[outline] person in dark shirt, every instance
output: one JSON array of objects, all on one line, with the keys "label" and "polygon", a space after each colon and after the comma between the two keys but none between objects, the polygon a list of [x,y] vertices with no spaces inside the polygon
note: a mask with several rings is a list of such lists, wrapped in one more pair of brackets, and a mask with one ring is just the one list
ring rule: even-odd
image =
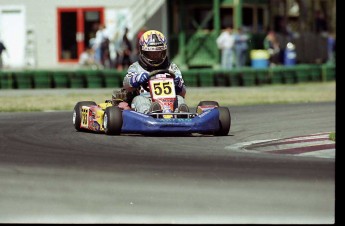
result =
[{"label": "person in dark shirt", "polygon": [[126,69],[131,65],[132,61],[131,62],[132,46],[131,41],[129,40],[127,36],[128,32],[128,28],[126,28],[124,33],[122,42],[123,48],[122,64],[122,68],[125,69]]},{"label": "person in dark shirt", "polygon": [[5,51],[7,51],[5,46],[3,42],[1,40],[0,42],[0,69],[4,67],[3,66],[2,53]]},{"label": "person in dark shirt", "polygon": [[325,31],[329,30],[327,28],[327,22],[325,16],[321,10],[317,10],[316,12],[315,21],[315,28],[317,33],[327,32]]}]

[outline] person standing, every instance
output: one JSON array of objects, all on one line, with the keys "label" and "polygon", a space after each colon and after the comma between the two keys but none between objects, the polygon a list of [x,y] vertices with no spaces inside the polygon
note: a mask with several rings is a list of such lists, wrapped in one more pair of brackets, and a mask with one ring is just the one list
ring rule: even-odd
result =
[{"label": "person standing", "polygon": [[3,67],[3,64],[2,53],[6,51],[7,52],[6,48],[3,42],[0,40],[0,69],[4,68]]},{"label": "person standing", "polygon": [[327,62],[333,64],[331,63],[335,63],[335,59],[336,55],[335,57],[336,51],[335,53],[336,47],[336,36],[335,32],[332,32],[328,34],[327,41],[327,51],[328,55]]},{"label": "person standing", "polygon": [[234,35],[232,33],[232,28],[230,27],[228,27],[223,31],[221,33],[216,40],[217,47],[221,50],[221,67],[224,69],[232,69],[233,63],[233,49],[235,41]]},{"label": "person standing", "polygon": [[136,36],[136,53],[139,53],[140,48],[140,44],[139,42],[141,37],[148,29],[144,26],[142,27],[141,27]]},{"label": "person standing", "polygon": [[280,49],[280,45],[278,41],[278,39],[275,32],[272,30],[270,30],[264,39],[263,44],[264,47],[268,52],[270,56],[269,61],[270,59],[270,65],[273,66],[281,63],[280,58],[280,54],[281,50]]},{"label": "person standing", "polygon": [[100,24],[99,27],[99,28],[96,33],[96,36],[93,43],[93,48],[95,52],[95,61],[100,65],[102,65],[104,62],[104,47],[106,46],[107,38],[108,40],[108,35],[106,32],[106,28],[104,24]]},{"label": "person standing", "polygon": [[144,27],[141,27],[139,31],[137,32],[136,37],[136,41],[135,48],[137,48],[133,50],[133,54],[132,57],[133,61],[137,61],[138,60],[138,56],[140,51],[140,44],[139,42],[142,35],[148,30],[146,26],[142,26]]},{"label": "person standing", "polygon": [[245,66],[247,60],[248,48],[248,39],[249,39],[248,35],[243,32],[242,28],[239,28],[237,34],[235,34],[235,48],[236,60],[236,67],[241,67]]},{"label": "person standing", "polygon": [[128,68],[132,63],[131,57],[132,51],[132,46],[131,42],[128,37],[128,34],[129,30],[126,26],[122,41],[122,50],[123,48],[122,56],[122,60],[121,65],[122,63],[122,69],[128,69]]},{"label": "person standing", "polygon": [[97,69],[100,66],[95,62],[94,53],[94,49],[88,46],[82,54],[80,55],[78,63],[80,67],[85,68]]}]

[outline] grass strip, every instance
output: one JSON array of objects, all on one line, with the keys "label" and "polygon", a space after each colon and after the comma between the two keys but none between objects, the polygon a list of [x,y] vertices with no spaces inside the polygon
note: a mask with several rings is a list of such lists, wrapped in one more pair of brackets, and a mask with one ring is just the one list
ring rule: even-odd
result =
[{"label": "grass strip", "polygon": [[[257,105],[264,104],[281,104],[298,103],[319,102],[336,101],[336,85],[334,80],[330,82],[315,82],[293,84],[269,85],[250,87],[190,87],[187,89],[186,102],[190,107],[196,107],[200,100],[211,100],[218,101],[220,105],[225,106]],[[79,101],[91,100],[97,103],[103,102],[107,99],[111,99],[112,88],[101,89],[38,89],[0,90],[0,112],[33,111],[73,110],[75,104]]]}]

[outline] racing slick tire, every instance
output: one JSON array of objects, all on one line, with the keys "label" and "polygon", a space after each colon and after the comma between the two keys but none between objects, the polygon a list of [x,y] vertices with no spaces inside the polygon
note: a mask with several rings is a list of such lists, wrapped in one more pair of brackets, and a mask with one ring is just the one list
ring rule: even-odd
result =
[{"label": "racing slick tire", "polygon": [[75,105],[73,113],[73,122],[74,126],[77,131],[85,131],[85,129],[80,128],[82,118],[82,114],[81,109],[82,111],[82,106],[86,106],[97,105],[94,101],[83,101],[79,102]]},{"label": "racing slick tire", "polygon": [[218,107],[219,107],[219,103],[216,101],[200,101],[198,105],[199,106],[214,105]]},{"label": "racing slick tire", "polygon": [[228,134],[230,130],[231,123],[231,119],[230,110],[226,107],[218,107],[219,113],[219,130],[215,132],[215,134],[213,135],[220,136],[224,136],[228,135]]},{"label": "racing slick tire", "polygon": [[110,107],[106,108],[104,115],[103,122],[104,130],[107,135],[118,135],[121,133],[122,123],[123,125],[122,111],[119,107],[115,106]]}]

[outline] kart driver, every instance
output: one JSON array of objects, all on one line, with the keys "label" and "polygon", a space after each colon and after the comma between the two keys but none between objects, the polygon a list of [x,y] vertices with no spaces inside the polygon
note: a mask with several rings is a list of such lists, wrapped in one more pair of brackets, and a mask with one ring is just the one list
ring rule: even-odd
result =
[{"label": "kart driver", "polygon": [[156,30],[149,30],[142,35],[139,41],[139,53],[138,60],[129,66],[127,73],[123,81],[123,89],[128,93],[134,94],[132,101],[126,101],[132,104],[130,108],[127,103],[123,102],[119,104],[119,107],[125,109],[134,109],[134,110],[145,114],[151,112],[162,110],[160,104],[153,102],[151,104],[150,93],[141,87],[141,85],[147,83],[149,78],[149,73],[155,70],[164,69],[168,69],[174,72],[175,76],[174,83],[177,96],[177,112],[189,112],[188,106],[186,105],[184,100],[186,93],[186,89],[181,72],[175,63],[169,61],[167,54],[167,39],[162,33]]}]

